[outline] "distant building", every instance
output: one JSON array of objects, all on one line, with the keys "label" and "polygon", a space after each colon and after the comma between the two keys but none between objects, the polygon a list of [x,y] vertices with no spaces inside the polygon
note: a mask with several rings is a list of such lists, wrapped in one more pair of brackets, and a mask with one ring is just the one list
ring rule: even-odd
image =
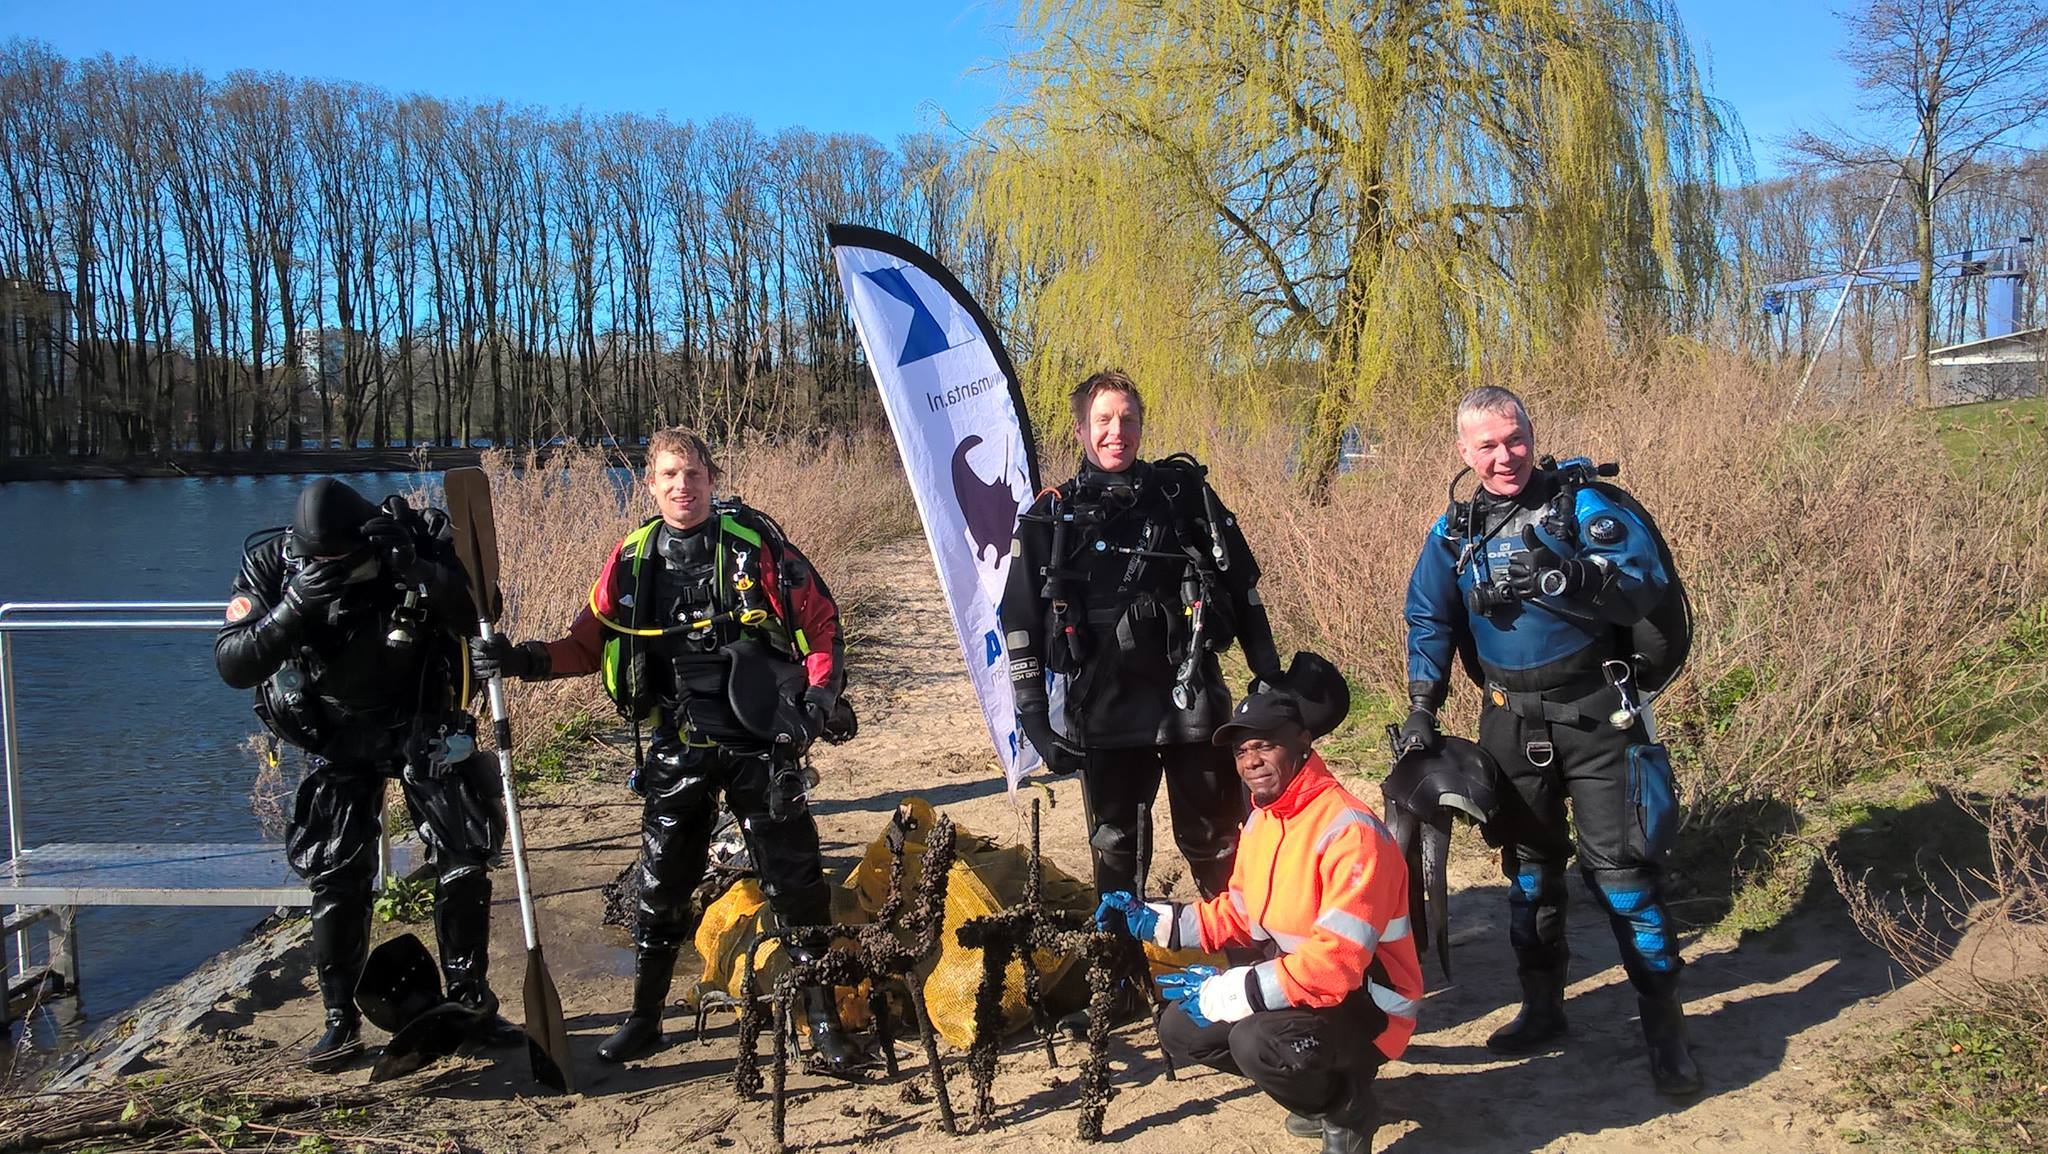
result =
[{"label": "distant building", "polygon": [[22,279],[0,279],[0,350],[7,388],[17,395],[29,389],[46,396],[64,394],[70,383],[69,367],[63,352],[71,326],[71,296],[63,290],[47,288]]},{"label": "distant building", "polygon": [[1929,354],[1929,371],[1934,400],[1939,405],[2048,395],[2043,383],[2048,380],[2048,327],[2037,327],[1934,349]]},{"label": "distant building", "polygon": [[331,396],[341,392],[343,368],[352,337],[359,357],[366,340],[366,334],[338,328],[321,328],[302,331],[298,337],[299,361],[305,375],[305,381],[315,392]]}]

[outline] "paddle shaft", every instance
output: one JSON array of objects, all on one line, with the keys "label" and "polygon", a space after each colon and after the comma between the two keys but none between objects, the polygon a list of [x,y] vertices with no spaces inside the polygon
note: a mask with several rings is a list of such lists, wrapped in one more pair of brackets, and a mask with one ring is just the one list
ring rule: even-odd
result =
[{"label": "paddle shaft", "polygon": [[[525,842],[515,789],[509,720],[501,674],[488,679],[488,696],[492,714],[493,732],[501,778],[525,943],[529,951],[537,950],[539,945],[525,850]],[[479,618],[479,634],[489,638],[494,624],[487,618]]]}]

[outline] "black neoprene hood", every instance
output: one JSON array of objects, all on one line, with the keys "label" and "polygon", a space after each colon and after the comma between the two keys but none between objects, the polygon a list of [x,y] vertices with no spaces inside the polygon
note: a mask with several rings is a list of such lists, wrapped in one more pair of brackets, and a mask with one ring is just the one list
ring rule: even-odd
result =
[{"label": "black neoprene hood", "polygon": [[365,546],[366,541],[361,532],[362,525],[378,513],[378,507],[346,483],[331,477],[322,477],[310,483],[300,494],[292,521],[292,533],[304,554],[313,557],[338,557],[354,553]]}]

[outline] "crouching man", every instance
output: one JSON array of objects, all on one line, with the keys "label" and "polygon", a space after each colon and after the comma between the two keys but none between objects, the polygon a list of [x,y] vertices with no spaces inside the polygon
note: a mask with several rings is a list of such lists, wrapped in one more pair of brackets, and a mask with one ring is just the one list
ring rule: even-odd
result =
[{"label": "crouching man", "polygon": [[1292,1113],[1286,1129],[1304,1137],[1320,1131],[1325,1154],[1366,1154],[1380,1117],[1370,1085],[1383,1063],[1401,1055],[1415,1027],[1423,988],[1408,916],[1406,865],[1391,835],[1368,805],[1341,787],[1315,751],[1297,699],[1283,690],[1266,690],[1248,697],[1211,740],[1232,750],[1237,774],[1249,789],[1253,804],[1226,893],[1196,904],[1141,903],[1125,892],[1106,894],[1097,912],[1098,926],[1119,927],[1166,948],[1261,947],[1267,960],[1221,971],[1199,965],[1157,979],[1171,1006],[1158,1025],[1162,1044],[1176,1059],[1244,1075]]}]

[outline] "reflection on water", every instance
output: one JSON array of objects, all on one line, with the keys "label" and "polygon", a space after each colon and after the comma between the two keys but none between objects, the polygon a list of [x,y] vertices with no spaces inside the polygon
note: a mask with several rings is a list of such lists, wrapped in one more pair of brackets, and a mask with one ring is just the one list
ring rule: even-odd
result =
[{"label": "reflection on water", "polygon": [[[250,693],[226,688],[213,670],[210,633],[92,633],[16,635],[13,643],[27,843],[265,841],[250,800],[259,764],[242,743],[261,728],[249,709]],[[0,601],[149,600],[226,600],[248,533],[287,521],[305,477],[276,476],[0,483]],[[241,938],[268,910],[114,907],[83,910],[78,921],[86,1026],[128,1006]],[[427,479],[410,473],[347,477],[372,499],[411,488]]]}]

